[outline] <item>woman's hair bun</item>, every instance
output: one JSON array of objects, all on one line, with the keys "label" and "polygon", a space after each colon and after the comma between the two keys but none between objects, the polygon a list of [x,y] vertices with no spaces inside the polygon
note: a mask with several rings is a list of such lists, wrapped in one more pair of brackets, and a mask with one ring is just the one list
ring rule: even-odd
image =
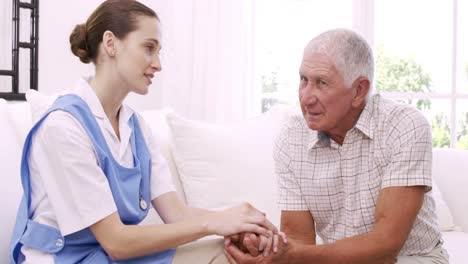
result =
[{"label": "woman's hair bun", "polygon": [[77,24],[71,34],[69,39],[72,53],[76,56],[84,63],[90,63],[91,61],[90,53],[88,48],[87,41],[87,36],[86,38],[87,33],[86,28],[84,24]]}]

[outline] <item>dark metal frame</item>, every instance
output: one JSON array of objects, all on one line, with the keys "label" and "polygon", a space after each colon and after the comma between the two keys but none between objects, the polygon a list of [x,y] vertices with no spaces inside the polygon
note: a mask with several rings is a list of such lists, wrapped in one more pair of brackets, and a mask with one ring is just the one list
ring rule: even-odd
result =
[{"label": "dark metal frame", "polygon": [[[38,91],[38,47],[39,25],[39,0],[31,0],[31,3],[20,2],[22,0],[13,0],[13,27],[12,34],[13,32],[12,43],[12,70],[0,70],[0,76],[12,76],[12,92],[0,92],[0,98],[3,98],[7,100],[25,100],[25,94],[19,92],[19,76],[26,73],[19,72],[19,49],[30,49],[30,88]],[[20,9],[31,9],[31,29],[30,42],[20,42]]]}]

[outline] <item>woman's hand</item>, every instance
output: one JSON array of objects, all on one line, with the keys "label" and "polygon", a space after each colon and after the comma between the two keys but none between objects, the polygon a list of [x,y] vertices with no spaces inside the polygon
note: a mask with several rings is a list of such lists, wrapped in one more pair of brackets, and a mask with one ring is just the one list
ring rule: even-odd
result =
[{"label": "woman's hand", "polygon": [[242,204],[217,212],[211,213],[206,215],[207,219],[207,227],[209,232],[222,236],[229,236],[235,234],[247,232],[253,233],[269,237],[278,232],[277,228],[266,218],[265,214],[258,210],[248,203],[242,203]]},{"label": "woman's hand", "polygon": [[279,232],[268,237],[262,235],[258,235],[251,233],[245,233],[233,235],[234,236],[225,237],[225,243],[224,241],[226,247],[232,243],[237,247],[244,253],[248,253],[252,256],[255,257],[263,253],[265,257],[272,253],[277,253],[279,244],[279,239],[282,239],[283,244],[287,244],[287,240],[286,236],[283,232]]},{"label": "woman's hand", "polygon": [[[262,255],[258,251],[256,246],[252,246],[255,244],[254,240],[260,243],[261,238],[257,236],[250,236],[253,234],[243,234],[243,244],[248,250],[247,252],[241,249],[234,243],[226,243],[229,239],[225,239],[225,254],[230,264],[269,264],[273,263],[284,264],[291,262],[286,252],[290,250],[291,246],[287,241],[286,238],[282,232],[275,235],[276,239],[277,246],[270,246],[270,248],[277,248],[271,252],[270,249],[265,248]],[[234,241],[235,236],[231,237],[231,241]],[[239,240],[242,236],[238,236]],[[257,254],[251,254],[257,252]],[[272,242],[275,244],[275,241]]]}]

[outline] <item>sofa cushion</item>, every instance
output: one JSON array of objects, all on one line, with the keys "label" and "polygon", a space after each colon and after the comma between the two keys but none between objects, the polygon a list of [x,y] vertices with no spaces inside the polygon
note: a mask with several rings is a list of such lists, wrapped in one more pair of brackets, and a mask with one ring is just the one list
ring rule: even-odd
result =
[{"label": "sofa cushion", "polygon": [[32,119],[33,123],[36,123],[50,107],[59,95],[63,95],[64,94],[69,93],[69,91],[61,91],[60,93],[52,95],[47,95],[32,89],[31,89],[27,91],[26,92],[26,98],[30,108],[32,116]]},{"label": "sofa cushion", "polygon": [[180,182],[178,175],[177,169],[175,165],[173,160],[172,155],[170,144],[171,140],[171,132],[168,125],[167,126],[166,118],[169,113],[172,113],[172,110],[168,109],[163,109],[159,110],[150,110],[141,112],[140,114],[144,119],[151,130],[156,143],[162,154],[166,159],[177,191],[185,201],[185,195]]},{"label": "sofa cushion", "polygon": [[220,208],[236,204],[243,201],[248,201],[261,210],[267,213],[267,217],[275,224],[279,224],[280,214],[276,204],[277,191],[272,154],[274,140],[285,117],[285,111],[271,111],[256,118],[242,122],[226,125],[218,125],[188,120],[174,114],[168,114],[168,123],[171,129],[173,137],[173,155],[186,196],[187,202],[190,206],[205,208]]},{"label": "sofa cushion", "polygon": [[449,255],[450,264],[466,264],[468,259],[468,252],[467,248],[468,242],[468,233],[451,231],[452,232],[443,232],[444,247],[447,251]]},{"label": "sofa cushion", "polygon": [[468,209],[466,195],[468,188],[468,151],[464,150],[444,149],[433,149],[433,177],[439,188],[440,188],[441,194],[446,202],[450,212],[453,216],[453,221],[455,225],[461,227],[463,231],[468,232]]},{"label": "sofa cushion", "polygon": [[20,147],[23,148],[24,141],[32,126],[32,119],[30,107],[27,102],[9,102],[7,106],[9,120],[12,125],[18,141]]},{"label": "sofa cushion", "polygon": [[[0,149],[1,171],[0,175],[2,184],[0,184],[0,192],[2,196],[0,200],[0,207],[2,210],[2,214],[0,218],[0,246],[0,257],[8,256],[9,245],[16,217],[17,209],[21,199],[22,191],[20,176],[20,164],[22,147],[18,141],[17,132],[10,120],[8,108],[8,103],[4,100],[0,98],[0,122],[1,126],[0,133]],[[0,262],[6,263],[8,259],[1,259]]]},{"label": "sofa cushion", "polygon": [[[185,201],[185,195],[180,181],[178,175],[177,169],[174,163],[170,146],[171,139],[171,133],[166,121],[167,114],[173,111],[169,109],[162,109],[160,110],[151,110],[140,112],[140,114],[144,119],[147,124],[150,128],[157,145],[160,150],[162,154],[166,159],[169,167],[174,185],[177,191],[181,198]],[[161,219],[155,210],[150,210],[148,215],[142,223],[143,224],[162,223]]]},{"label": "sofa cushion", "polygon": [[432,195],[434,199],[436,207],[436,212],[438,219],[439,225],[442,231],[452,231],[457,230],[460,228],[454,224],[453,216],[449,208],[444,199],[442,194],[439,189],[438,185],[434,180],[433,182]]}]

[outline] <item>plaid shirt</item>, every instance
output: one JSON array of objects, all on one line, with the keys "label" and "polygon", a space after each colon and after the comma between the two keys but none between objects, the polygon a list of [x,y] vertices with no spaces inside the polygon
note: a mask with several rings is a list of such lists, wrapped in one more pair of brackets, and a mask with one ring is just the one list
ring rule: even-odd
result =
[{"label": "plaid shirt", "polygon": [[[428,192],[431,188],[432,147],[430,127],[424,116],[411,106],[396,103],[382,98],[377,94],[370,98],[354,128],[348,131],[342,145],[337,144],[324,133],[310,130],[301,114],[292,116],[277,138],[274,154],[279,192],[279,205],[282,210],[293,211],[310,211],[315,221],[317,234],[328,244],[348,237],[367,233],[373,230],[376,202],[381,189],[393,186],[425,186]],[[407,240],[399,255],[423,254],[431,251],[441,238],[440,232],[435,212],[435,204],[431,194],[426,192],[421,210],[418,214]]]}]

